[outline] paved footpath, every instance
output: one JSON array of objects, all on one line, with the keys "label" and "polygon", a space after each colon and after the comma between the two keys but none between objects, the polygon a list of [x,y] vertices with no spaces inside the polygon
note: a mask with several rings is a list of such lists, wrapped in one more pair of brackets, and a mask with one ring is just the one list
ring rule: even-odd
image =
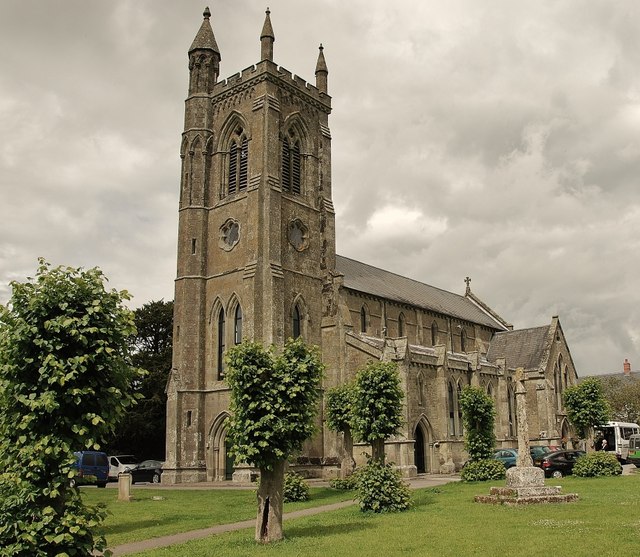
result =
[{"label": "paved footpath", "polygon": [[[255,528],[255,519],[235,523],[218,525],[207,528],[139,541],[121,545],[110,548],[114,557],[118,557],[153,549],[161,548],[227,532]],[[283,520],[289,520],[344,508],[355,504],[354,500],[305,509],[284,514]],[[412,488],[432,487],[459,480],[459,476],[433,475],[421,475],[408,481]],[[224,483],[196,484],[190,484],[190,487],[197,489],[212,489],[229,488],[229,482]],[[329,485],[325,482],[310,481],[309,483],[314,486]],[[180,485],[167,487],[167,489],[183,488],[187,486]]]}]

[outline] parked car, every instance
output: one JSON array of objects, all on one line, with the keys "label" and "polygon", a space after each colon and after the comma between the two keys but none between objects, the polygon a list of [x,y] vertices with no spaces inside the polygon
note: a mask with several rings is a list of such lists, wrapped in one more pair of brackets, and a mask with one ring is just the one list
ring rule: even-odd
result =
[{"label": "parked car", "polygon": [[76,476],[70,479],[70,483],[71,487],[89,484],[95,485],[100,488],[104,488],[107,484],[109,472],[109,465],[106,453],[94,451],[80,451],[74,453],[76,460],[73,467],[77,470]]},{"label": "parked car", "polygon": [[[517,465],[518,449],[504,448],[503,449],[499,449],[494,452],[493,458],[502,462],[507,469]],[[547,446],[541,445],[532,445],[530,448],[530,453],[533,460],[544,455],[545,454],[550,452],[550,450]]]},{"label": "parked car", "polygon": [[541,467],[544,471],[546,477],[560,478],[571,474],[575,463],[580,457],[586,454],[584,451],[572,450],[562,450],[542,455],[534,460],[534,465]]},{"label": "parked car", "polygon": [[136,466],[140,461],[133,455],[114,455],[109,457],[109,481],[116,481],[119,474],[128,470]]},{"label": "parked car", "polygon": [[156,483],[160,483],[163,462],[155,460],[146,460],[128,470],[132,477],[132,483],[147,482]]},{"label": "parked car", "polygon": [[517,449],[498,449],[493,453],[493,458],[500,461],[504,464],[505,468],[508,469],[516,465],[518,453]]}]

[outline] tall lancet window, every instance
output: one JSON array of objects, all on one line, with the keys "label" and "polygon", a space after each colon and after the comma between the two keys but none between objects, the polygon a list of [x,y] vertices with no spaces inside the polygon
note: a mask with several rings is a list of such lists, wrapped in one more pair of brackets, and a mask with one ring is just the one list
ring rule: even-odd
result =
[{"label": "tall lancet window", "polygon": [[242,319],[243,319],[241,306],[238,304],[236,307],[234,319],[234,344],[237,345],[242,342]]},{"label": "tall lancet window", "polygon": [[296,304],[293,310],[292,322],[292,326],[293,338],[297,338],[301,336],[301,314],[299,306]]},{"label": "tall lancet window", "polygon": [[217,370],[218,380],[222,380],[224,377],[224,363],[225,341],[225,315],[224,310],[222,307],[218,315],[217,345]]},{"label": "tall lancet window", "polygon": [[229,149],[228,188],[227,193],[231,195],[247,189],[248,181],[248,141],[245,135],[232,140]]},{"label": "tall lancet window", "polygon": [[301,194],[301,149],[299,140],[291,139],[284,137],[282,144],[282,167],[281,171],[282,189],[284,191],[296,194]]}]

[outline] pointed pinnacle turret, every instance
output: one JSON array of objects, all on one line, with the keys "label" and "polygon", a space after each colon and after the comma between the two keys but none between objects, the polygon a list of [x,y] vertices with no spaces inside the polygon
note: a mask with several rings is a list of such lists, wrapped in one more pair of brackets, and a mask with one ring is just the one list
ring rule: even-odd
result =
[{"label": "pointed pinnacle turret", "polygon": [[218,56],[221,60],[219,49],[214,36],[210,22],[211,12],[207,6],[202,14],[204,19],[200,28],[188,52],[190,53],[195,50],[211,50],[218,54]]},{"label": "pointed pinnacle turret", "polygon": [[315,71],[316,79],[316,87],[322,92],[327,93],[328,89],[328,70],[324,56],[323,51],[324,49],[322,44],[320,44],[319,49],[319,53],[318,57]]},{"label": "pointed pinnacle turret", "polygon": [[270,11],[267,7],[265,19],[260,37],[261,45],[261,60],[266,60],[273,61],[273,44],[275,41],[275,37],[270,18]]},{"label": "pointed pinnacle turret", "polygon": [[216,42],[210,22],[211,13],[208,7],[203,12],[204,19],[198,32],[188,52],[189,56],[189,68],[190,72],[189,95],[200,93],[211,93],[213,87],[217,81],[219,74],[219,64],[221,60],[220,52]]}]

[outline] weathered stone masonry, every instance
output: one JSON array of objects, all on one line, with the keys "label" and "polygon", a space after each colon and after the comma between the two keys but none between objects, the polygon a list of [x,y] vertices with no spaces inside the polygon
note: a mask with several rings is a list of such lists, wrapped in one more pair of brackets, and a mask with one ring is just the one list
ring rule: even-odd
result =
[{"label": "weathered stone masonry", "polygon": [[[229,393],[224,377],[223,355],[227,348],[247,338],[279,346],[289,337],[301,334],[307,342],[319,346],[326,366],[325,389],[348,381],[369,360],[397,361],[406,395],[403,431],[387,443],[387,456],[409,476],[421,472],[448,472],[459,469],[465,458],[457,392],[466,384],[479,385],[495,398],[498,411],[496,430],[500,445],[515,446],[515,411],[512,375],[517,366],[525,369],[531,443],[569,443],[571,435],[561,403],[561,391],[576,382],[576,372],[557,316],[546,326],[514,331],[511,326],[472,293],[468,281],[465,295],[454,294],[338,255],[335,250],[335,215],[332,201],[330,111],[327,67],[321,45],[316,64],[315,86],[273,63],[274,34],[268,10],[260,38],[260,62],[227,79],[219,81],[221,57],[206,9],[203,22],[189,51],[189,83],[182,140],[173,367],[167,389],[167,454],[163,483],[231,479],[234,464],[227,457],[226,439]],[[292,465],[309,475],[335,477],[342,440],[324,426],[321,407],[318,420],[319,432]],[[367,447],[356,444],[353,456],[361,463]]]}]

